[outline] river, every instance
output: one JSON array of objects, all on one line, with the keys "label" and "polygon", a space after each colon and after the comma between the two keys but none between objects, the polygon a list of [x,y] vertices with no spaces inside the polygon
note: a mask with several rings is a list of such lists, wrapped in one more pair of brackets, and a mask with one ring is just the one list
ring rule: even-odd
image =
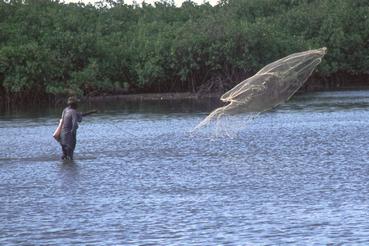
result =
[{"label": "river", "polygon": [[82,110],[97,108],[99,113],[84,118],[78,130],[78,140],[74,162],[60,161],[60,147],[51,136],[63,107],[43,107],[2,111],[0,118],[0,241],[1,245],[193,245],[283,245],[340,244],[367,245],[369,237],[369,149],[369,91],[312,93],[296,96],[286,104],[260,115],[232,137],[215,137],[211,129],[195,135],[188,134],[190,130],[214,108],[220,105],[212,100],[187,101],[123,102],[107,102],[81,106]]}]

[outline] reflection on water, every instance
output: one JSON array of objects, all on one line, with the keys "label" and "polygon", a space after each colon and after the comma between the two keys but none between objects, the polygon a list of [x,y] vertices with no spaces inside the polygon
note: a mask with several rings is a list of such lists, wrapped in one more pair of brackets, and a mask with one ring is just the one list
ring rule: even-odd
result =
[{"label": "reflection on water", "polygon": [[178,244],[207,245],[328,244],[366,244],[369,233],[368,213],[369,205],[369,164],[368,138],[369,92],[330,92],[299,95],[288,103],[258,117],[234,138],[212,138],[211,131],[193,136],[187,133],[210,111],[220,105],[214,100],[174,102],[127,103],[117,102],[82,106],[82,110],[98,108],[100,112],[84,119],[79,130],[75,161],[67,163],[60,160],[61,149],[51,136],[62,108],[35,109],[25,112],[20,109],[2,114],[0,118],[0,220],[0,244],[50,244],[167,245]]}]

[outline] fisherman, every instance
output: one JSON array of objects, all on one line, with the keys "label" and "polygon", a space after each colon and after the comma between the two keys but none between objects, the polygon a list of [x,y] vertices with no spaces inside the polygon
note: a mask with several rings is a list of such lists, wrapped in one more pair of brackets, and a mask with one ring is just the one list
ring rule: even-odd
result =
[{"label": "fisherman", "polygon": [[78,104],[79,100],[74,96],[68,97],[67,104],[68,106],[63,110],[62,117],[62,125],[60,137],[60,143],[62,147],[63,154],[62,159],[65,160],[73,160],[73,156],[76,144],[76,138],[78,126],[78,123],[82,121],[82,113],[78,112],[77,111]]},{"label": "fisherman", "polygon": [[65,160],[73,160],[73,155],[76,144],[76,138],[78,126],[78,122],[82,122],[82,117],[95,113],[98,113],[96,109],[83,113],[77,112],[77,108],[79,100],[74,96],[70,96],[67,101],[68,106],[63,110],[62,117],[59,122],[58,126],[53,134],[53,138],[61,144],[63,154],[62,159]]}]

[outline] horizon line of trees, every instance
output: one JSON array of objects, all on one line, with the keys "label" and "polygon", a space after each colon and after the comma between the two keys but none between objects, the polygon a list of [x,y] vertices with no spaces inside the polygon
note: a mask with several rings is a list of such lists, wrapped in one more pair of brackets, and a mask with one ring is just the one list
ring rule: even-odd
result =
[{"label": "horizon line of trees", "polygon": [[328,47],[328,52],[314,75],[322,80],[330,80],[359,77],[369,79],[369,1],[343,0],[221,0],[214,7],[207,3],[198,5],[190,1],[184,2],[180,7],[176,7],[173,1],[160,1],[153,4],[129,5],[120,0],[105,0],[96,5],[77,3],[66,4],[62,2],[50,0],[0,0],[0,100],[23,100],[36,101],[43,96],[52,96],[71,93],[89,96],[93,95],[140,92],[175,92],[224,91],[275,60],[295,52],[324,47]]}]

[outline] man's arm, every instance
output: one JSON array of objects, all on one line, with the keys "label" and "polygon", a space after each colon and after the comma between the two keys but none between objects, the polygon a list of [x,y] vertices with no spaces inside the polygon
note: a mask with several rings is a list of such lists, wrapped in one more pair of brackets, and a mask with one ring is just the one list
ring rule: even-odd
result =
[{"label": "man's arm", "polygon": [[82,116],[86,116],[94,113],[97,113],[97,110],[92,110],[81,114]]}]

